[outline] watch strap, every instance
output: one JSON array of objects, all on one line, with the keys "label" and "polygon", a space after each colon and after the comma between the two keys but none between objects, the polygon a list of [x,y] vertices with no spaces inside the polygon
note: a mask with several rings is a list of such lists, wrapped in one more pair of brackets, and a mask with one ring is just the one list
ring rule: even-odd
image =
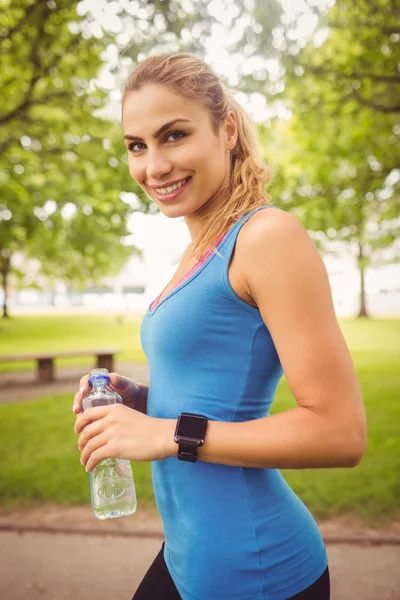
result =
[{"label": "watch strap", "polygon": [[177,454],[179,460],[190,462],[196,462],[198,457],[197,456],[197,450],[199,443],[195,440],[180,440],[179,443],[178,456]]}]

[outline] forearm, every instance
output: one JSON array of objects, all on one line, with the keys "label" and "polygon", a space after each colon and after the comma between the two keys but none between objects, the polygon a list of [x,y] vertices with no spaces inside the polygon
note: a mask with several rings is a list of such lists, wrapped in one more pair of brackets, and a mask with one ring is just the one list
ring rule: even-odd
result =
[{"label": "forearm", "polygon": [[[198,451],[199,460],[231,466],[286,469],[311,468],[348,467],[357,465],[364,451],[361,436],[354,433],[344,423],[340,425],[308,408],[298,407],[279,414],[246,422],[229,422],[209,421],[204,444]],[[173,440],[173,433],[167,456],[177,456],[177,445]],[[166,425],[171,433],[174,424]]]}]

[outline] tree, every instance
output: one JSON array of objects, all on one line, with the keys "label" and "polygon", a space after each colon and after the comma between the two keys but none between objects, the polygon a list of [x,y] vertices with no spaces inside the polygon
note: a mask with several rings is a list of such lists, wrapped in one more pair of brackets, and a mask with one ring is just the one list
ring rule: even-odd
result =
[{"label": "tree", "polygon": [[223,15],[219,14],[215,6],[204,0],[178,4],[171,0],[147,2],[143,0],[121,3],[99,0],[95,5],[75,0],[5,0],[0,9],[0,83],[7,92],[7,99],[0,109],[0,266],[5,294],[4,314],[7,314],[7,280],[13,267],[13,257],[18,250],[41,261],[43,274],[72,279],[93,277],[119,265],[129,251],[118,242],[126,232],[126,214],[134,208],[120,203],[120,191],[134,190],[139,198],[139,209],[146,211],[152,207],[147,196],[129,179],[124,146],[119,142],[113,125],[99,116],[108,96],[95,82],[102,64],[102,52],[118,48],[119,60],[114,69],[118,87],[136,61],[152,53],[185,51],[204,56],[205,43],[214,27],[230,26],[237,34],[230,47],[233,51],[243,45],[248,56],[258,49],[268,56],[267,47],[272,48],[273,28],[278,24],[282,10],[277,0],[267,0],[264,11],[252,0],[234,5],[228,2]]},{"label": "tree", "polygon": [[400,205],[399,180],[400,151],[398,141],[400,133],[399,111],[400,103],[400,79],[397,68],[400,61],[400,30],[398,18],[399,8],[389,0],[372,3],[361,1],[338,0],[322,21],[324,26],[326,39],[318,49],[310,41],[298,55],[285,55],[286,83],[285,91],[286,103],[292,111],[292,118],[287,127],[278,128],[281,161],[284,165],[276,181],[282,203],[298,215],[309,230],[324,232],[326,240],[342,240],[357,248],[357,262],[360,274],[360,317],[368,316],[365,293],[365,272],[368,267],[399,260],[399,255],[394,243],[400,232],[398,217]]},{"label": "tree", "polygon": [[129,71],[140,61],[149,56],[167,53],[188,52],[193,54],[213,65],[215,57],[208,47],[209,42],[217,36],[224,38],[223,55],[235,58],[235,82],[230,82],[224,70],[216,69],[224,84],[228,87],[232,85],[246,93],[256,92],[267,93],[275,87],[269,76],[269,60],[273,57],[280,57],[280,52],[274,47],[274,33],[277,27],[281,25],[283,10],[279,0],[265,0],[261,4],[253,0],[219,0],[213,3],[206,0],[179,1],[175,0],[139,0],[120,2],[110,2],[106,0],[97,0],[96,3],[82,2],[82,10],[87,18],[95,23],[101,22],[103,27],[115,36],[111,53],[114,58],[110,70],[116,77],[115,91],[121,85]]},{"label": "tree", "polygon": [[[0,85],[8,92],[0,108],[0,268],[4,293],[3,315],[7,317],[7,282],[13,267],[13,257],[17,251],[39,259],[45,274],[76,280],[99,277],[118,267],[133,251],[119,241],[128,234],[126,219],[133,208],[120,200],[121,192],[137,190],[126,169],[126,152],[118,126],[95,113],[106,103],[107,94],[94,82],[102,63],[100,56],[112,38],[104,31],[95,36],[90,32],[90,22],[77,14],[77,1],[63,0],[54,1],[20,0],[2,6],[0,14]],[[145,207],[149,199],[142,198]]]},{"label": "tree", "polygon": [[[110,68],[116,77],[112,97],[118,101],[117,89],[133,66],[148,55],[169,52],[191,52],[211,62],[205,46],[212,32],[230,33],[225,52],[238,58],[235,87],[245,93],[258,92],[265,96],[270,106],[283,98],[294,115],[288,130],[278,123],[275,130],[301,154],[286,151],[275,141],[274,161],[283,164],[275,179],[275,189],[282,191],[278,202],[298,212],[308,229],[349,233],[348,240],[360,240],[360,267],[367,264],[365,254],[377,255],[377,250],[369,251],[365,240],[370,218],[380,218],[382,225],[393,220],[398,192],[392,171],[399,158],[393,143],[399,133],[396,114],[390,111],[397,106],[397,73],[385,73],[398,54],[394,0],[381,0],[371,5],[364,0],[339,0],[330,11],[310,6],[330,35],[323,44],[319,35],[318,48],[301,40],[294,29],[299,19],[297,13],[284,13],[278,0],[223,2],[223,15],[215,4],[201,0],[179,3],[173,0],[110,2],[103,0],[93,3],[64,0],[17,0],[1,9],[0,48],[0,83],[8,90],[7,101],[0,109],[0,267],[5,281],[13,265],[12,254],[21,249],[40,260],[44,274],[77,280],[104,274],[121,264],[129,250],[119,241],[126,233],[126,217],[132,209],[152,210],[154,204],[129,178],[124,147],[116,126],[101,116],[107,97],[96,81],[105,53],[119,57]],[[373,127],[370,116],[375,109],[382,113],[385,125],[379,127],[379,140],[363,135]],[[120,201],[121,193],[131,190],[137,194],[136,204],[126,205]],[[270,157],[274,149],[270,132],[260,127]],[[373,243],[389,245],[396,231],[392,229]],[[375,58],[381,35],[389,35],[389,45]],[[374,81],[386,86],[377,99],[370,74],[379,75]],[[355,192],[361,205],[337,200]],[[321,122],[332,137],[321,140]],[[374,202],[364,203],[365,194],[374,194]],[[219,73],[226,86],[231,85],[224,73]],[[357,23],[368,22],[363,34]],[[388,12],[384,20],[375,7]],[[285,68],[285,89],[281,83]]]}]

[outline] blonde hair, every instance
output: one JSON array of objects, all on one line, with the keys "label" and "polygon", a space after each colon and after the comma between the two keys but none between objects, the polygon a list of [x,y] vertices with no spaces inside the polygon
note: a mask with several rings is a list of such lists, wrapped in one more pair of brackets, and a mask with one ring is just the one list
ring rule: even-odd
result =
[{"label": "blonde hair", "polygon": [[207,64],[195,56],[188,53],[179,53],[148,57],[135,68],[128,77],[123,95],[123,103],[127,93],[139,90],[147,84],[158,84],[166,86],[187,99],[201,103],[209,111],[212,129],[215,135],[219,134],[220,127],[228,115],[229,109],[235,113],[238,133],[237,145],[231,152],[231,168],[230,181],[227,187],[227,200],[221,207],[212,212],[206,220],[199,234],[197,244],[191,243],[189,256],[201,259],[206,252],[211,249],[218,253],[215,247],[216,242],[227,229],[246,213],[258,207],[272,204],[271,198],[266,189],[272,177],[274,169],[266,165],[264,161],[255,123],[244,109],[235,99],[230,91],[224,87],[219,78]]}]

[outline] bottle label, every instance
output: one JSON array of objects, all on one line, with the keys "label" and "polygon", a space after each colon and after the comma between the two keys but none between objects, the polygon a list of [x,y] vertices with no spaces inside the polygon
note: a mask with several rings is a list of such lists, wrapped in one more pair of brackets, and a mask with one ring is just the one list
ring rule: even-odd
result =
[{"label": "bottle label", "polygon": [[92,486],[93,496],[93,501],[95,508],[101,508],[110,504],[115,505],[130,502],[136,500],[132,476],[132,472],[130,464],[119,462],[109,465],[104,465],[100,463],[93,472]]}]

